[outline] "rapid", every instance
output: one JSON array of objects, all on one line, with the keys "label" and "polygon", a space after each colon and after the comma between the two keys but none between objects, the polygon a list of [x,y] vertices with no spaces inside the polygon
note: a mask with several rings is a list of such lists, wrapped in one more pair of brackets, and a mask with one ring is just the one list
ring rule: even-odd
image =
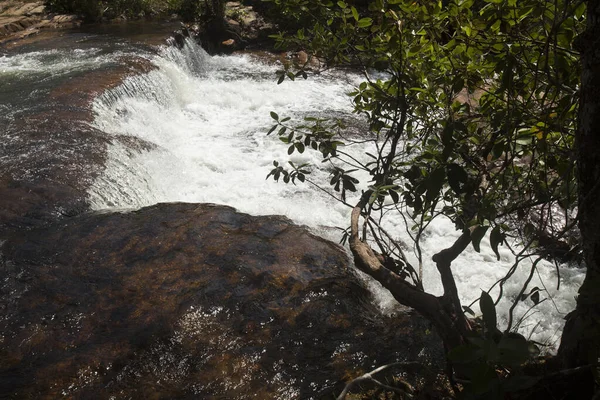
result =
[{"label": "rapid", "polygon": [[[306,116],[343,118],[348,125],[360,128],[365,121],[353,113],[349,92],[361,81],[360,75],[335,71],[309,76],[308,80],[286,81],[278,86],[276,74],[282,65],[272,57],[249,53],[212,57],[189,38],[181,50],[174,46],[132,46],[113,39],[108,46],[102,36],[82,34],[51,42],[52,48],[23,47],[19,52],[0,53],[0,127],[3,131],[0,146],[0,168],[24,181],[34,181],[45,175],[50,165],[58,165],[63,173],[56,179],[73,181],[73,186],[85,190],[74,212],[61,204],[52,211],[55,215],[68,215],[84,208],[100,211],[115,211],[135,209],[163,202],[188,202],[225,204],[252,215],[284,215],[296,223],[308,226],[314,233],[336,242],[340,240],[340,232],[336,227],[347,228],[351,210],[310,184],[288,185],[265,179],[275,161],[321,165],[320,155],[309,151],[288,157],[286,147],[273,135],[265,135],[273,122],[270,111],[299,120]],[[532,308],[531,300],[519,303],[515,310],[520,332],[552,349],[558,345],[565,315],[575,307],[575,297],[586,271],[576,266],[541,262],[530,286],[542,289],[541,298],[547,300]],[[514,255],[505,247],[501,247],[499,262],[485,238],[478,254],[471,247],[452,264],[462,304],[471,304],[514,264]],[[141,60],[149,66],[107,89],[99,91],[89,104],[63,106],[58,114],[47,101],[76,95],[76,91],[56,90],[61,84],[90,84],[77,78],[91,72],[123,64],[123,60]],[[439,218],[428,227],[423,239],[425,289],[440,295],[442,286],[430,256],[454,243],[459,235],[450,221]],[[498,305],[500,329],[506,324],[508,311],[528,274],[531,262],[525,261],[504,288],[504,296]],[[376,282],[362,277],[376,297],[381,313],[393,314],[399,306]],[[403,221],[391,221],[385,226],[400,242],[410,243]],[[58,133],[51,139],[32,139],[35,128],[48,125]],[[329,171],[315,168],[310,178],[315,182],[328,182]],[[346,150],[358,159],[365,159],[368,148],[353,145]],[[74,138],[67,147],[63,141],[68,133]],[[366,177],[361,178],[362,189],[368,185]],[[69,133],[82,132],[81,125],[91,134]]]},{"label": "rapid", "polygon": [[[276,84],[276,72],[282,66],[274,60],[252,54],[239,54],[227,56],[210,56],[192,40],[187,40],[182,50],[168,46],[148,59],[157,67],[149,73],[128,78],[123,84],[98,96],[93,103],[94,119],[93,126],[109,135],[133,137],[145,144],[133,149],[116,140],[110,146],[105,170],[94,182],[89,192],[92,208],[97,210],[137,208],[161,202],[205,202],[225,204],[254,215],[282,214],[297,223],[309,226],[315,233],[338,242],[341,232],[334,227],[348,227],[350,209],[308,184],[287,185],[265,180],[273,161],[320,164],[320,155],[308,151],[287,156],[287,149],[275,135],[265,135],[273,122],[268,112],[299,119],[307,116],[343,118],[352,125],[360,127],[363,121],[353,113],[349,93],[360,81],[360,76],[351,73],[331,72],[311,76],[306,80]],[[586,271],[574,266],[542,262],[529,288],[539,287],[547,300],[533,308],[531,300],[517,304],[514,317],[522,334],[549,346],[549,352],[558,345],[565,315],[574,308],[577,291]],[[505,246],[500,249],[501,261],[497,260],[485,238],[479,254],[470,248],[455,261],[453,269],[463,304],[469,304],[505,274],[514,262],[514,256]],[[441,295],[441,283],[430,256],[450,245],[460,236],[450,221],[438,218],[426,231],[423,242],[425,289]],[[528,274],[531,262],[524,261],[504,288],[504,296],[498,305],[500,327],[506,324],[508,311]],[[382,313],[391,313],[398,308],[393,299],[377,284],[364,278],[377,297]],[[388,221],[387,227],[401,242],[410,243],[403,221]],[[314,182],[328,182],[328,170],[315,169],[311,175]],[[359,159],[365,159],[365,147],[353,146],[346,150]],[[364,176],[361,183],[366,188],[367,180]]]}]

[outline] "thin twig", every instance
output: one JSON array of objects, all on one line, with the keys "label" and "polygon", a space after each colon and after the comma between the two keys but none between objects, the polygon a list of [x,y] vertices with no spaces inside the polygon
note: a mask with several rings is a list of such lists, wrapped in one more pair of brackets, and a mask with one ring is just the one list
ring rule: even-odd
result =
[{"label": "thin twig", "polygon": [[523,285],[520,291],[515,300],[511,306],[509,310],[508,321],[506,332],[510,331],[512,326],[514,309],[518,303],[526,290],[533,277],[536,270],[537,264],[544,258],[540,257],[534,261],[531,267],[530,273],[527,279]]},{"label": "thin twig", "polygon": [[354,379],[347,383],[340,395],[336,399],[341,400],[345,399],[349,392],[355,385],[365,381],[369,381],[374,383],[383,388],[397,392],[403,393],[412,398],[411,394],[415,391],[408,383],[404,382],[405,388],[403,389],[386,385],[375,379],[373,376],[378,373],[393,367],[402,366],[404,367],[411,366],[425,367],[423,364],[416,362],[397,362],[381,366]]}]

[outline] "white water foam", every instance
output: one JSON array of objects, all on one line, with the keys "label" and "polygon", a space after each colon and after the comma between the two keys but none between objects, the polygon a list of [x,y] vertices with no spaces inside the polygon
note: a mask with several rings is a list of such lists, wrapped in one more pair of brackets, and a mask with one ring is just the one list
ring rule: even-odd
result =
[{"label": "white water foam", "polygon": [[[152,150],[131,151],[115,141],[111,149],[106,170],[90,191],[90,201],[95,209],[131,207],[136,208],[161,202],[206,202],[226,204],[253,215],[281,214],[333,240],[340,238],[331,227],[347,227],[350,210],[307,184],[286,185],[265,179],[273,160],[287,161],[287,148],[275,137],[265,135],[272,123],[269,112],[276,111],[280,116],[337,115],[353,118],[348,93],[359,80],[358,76],[333,73],[277,85],[275,75],[279,66],[263,62],[249,55],[219,56],[211,57],[189,40],[183,51],[167,47],[153,61],[158,68],[145,75],[129,78],[120,86],[97,98],[94,105],[96,127],[110,134],[136,137],[153,144]],[[575,307],[574,298],[585,274],[583,270],[565,266],[556,269],[552,264],[545,262],[539,264],[539,273],[529,286],[549,289],[541,296],[552,298],[535,307],[521,325],[521,332],[540,342],[557,344],[562,329],[564,315]],[[514,257],[505,247],[500,250],[501,260],[497,261],[485,239],[480,254],[468,249],[453,265],[461,300],[467,305],[505,274],[514,262]],[[460,236],[451,222],[440,219],[431,224],[423,240],[425,288],[431,292],[441,295],[442,288],[438,273],[430,259],[433,254],[450,245]],[[505,286],[505,296],[498,306],[500,323],[505,325],[507,312],[529,272],[530,263],[523,262],[516,274]],[[394,300],[375,283],[371,283],[385,313],[396,308]],[[388,229],[402,241],[409,243],[402,221],[389,221]],[[311,152],[291,156],[293,163],[311,162],[320,165],[320,156]],[[516,320],[526,313],[531,305],[529,300],[516,307]],[[328,171],[315,171],[312,177],[316,182],[325,182]],[[347,150],[364,160],[364,148],[353,147]],[[561,290],[556,291],[557,271],[560,272]]]},{"label": "white water foam", "polygon": [[39,79],[50,78],[54,78],[60,75],[65,75],[74,71],[98,68],[113,62],[128,53],[121,51],[113,51],[108,54],[99,48],[92,47],[87,49],[71,49],[66,51],[63,49],[54,49],[39,51],[29,52],[7,56],[8,55],[0,56],[0,77],[6,79],[10,78],[17,79],[27,76],[34,76]]}]

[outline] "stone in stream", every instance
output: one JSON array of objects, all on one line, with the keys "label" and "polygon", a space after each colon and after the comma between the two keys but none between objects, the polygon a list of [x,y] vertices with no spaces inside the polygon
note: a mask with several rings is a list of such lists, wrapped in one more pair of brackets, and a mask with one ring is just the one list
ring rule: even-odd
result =
[{"label": "stone in stream", "polygon": [[416,359],[421,351],[439,351],[437,337],[424,334],[428,327],[420,318],[402,313],[394,317],[381,315],[361,281],[348,266],[347,254],[339,246],[319,238],[283,217],[253,217],[223,206],[176,203],[158,205],[131,212],[88,214],[66,219],[50,227],[16,234],[2,245],[0,263],[3,278],[0,289],[0,398],[55,398],[61,396],[76,398],[249,398],[276,399],[317,398],[339,392],[342,381],[384,363],[406,359]]}]

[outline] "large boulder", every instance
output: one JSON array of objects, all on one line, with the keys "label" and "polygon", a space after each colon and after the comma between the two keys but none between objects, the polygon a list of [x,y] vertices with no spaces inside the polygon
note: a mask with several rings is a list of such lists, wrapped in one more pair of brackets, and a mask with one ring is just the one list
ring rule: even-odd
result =
[{"label": "large boulder", "polygon": [[425,334],[428,326],[420,319],[405,312],[393,317],[382,315],[360,279],[353,273],[343,248],[313,235],[282,217],[253,217],[223,206],[188,204],[162,204],[131,212],[80,215],[46,228],[17,233],[1,246],[0,270],[0,398],[55,398],[65,396],[73,398],[235,398],[290,399],[329,396],[340,389],[340,382],[378,365],[401,359],[416,359],[424,348],[436,349],[436,338]]}]

